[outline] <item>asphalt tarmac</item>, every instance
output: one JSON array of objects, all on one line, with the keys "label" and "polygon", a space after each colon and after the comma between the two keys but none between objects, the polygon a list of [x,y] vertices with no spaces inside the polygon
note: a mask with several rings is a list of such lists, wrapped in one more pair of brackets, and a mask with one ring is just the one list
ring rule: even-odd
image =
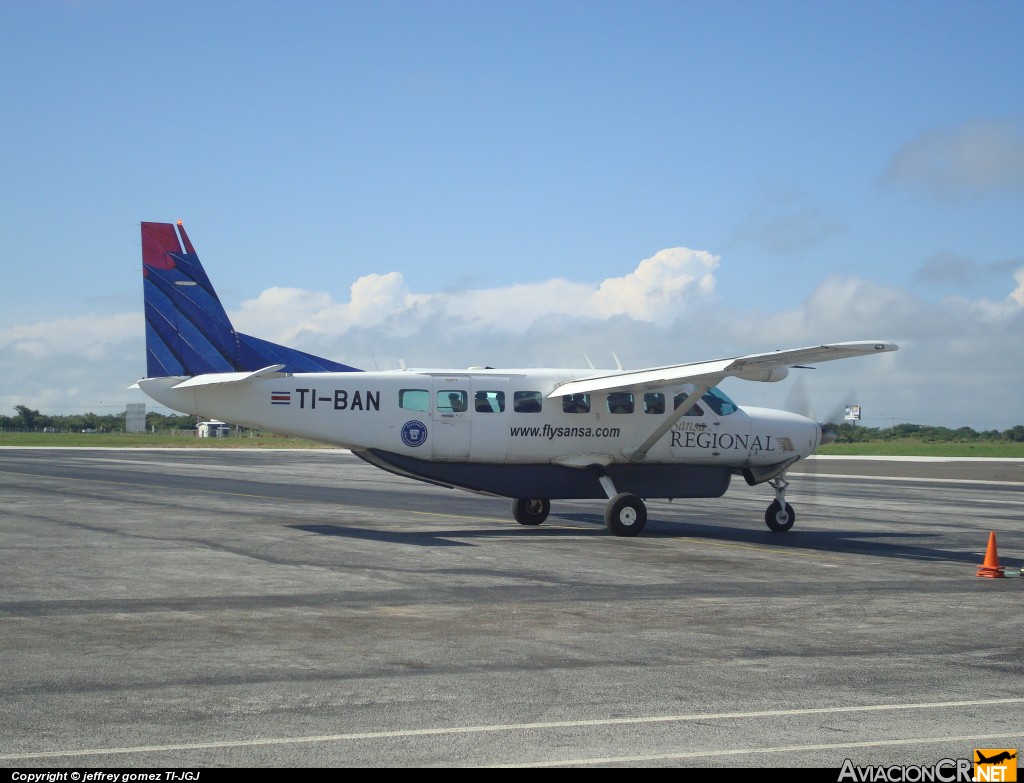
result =
[{"label": "asphalt tarmac", "polygon": [[0,449],[0,768],[563,766],[684,767],[823,767],[934,764],[945,758],[972,758],[973,749],[1024,747],[1024,662],[1021,651],[1024,579],[976,577],[992,530],[1006,571],[1020,570],[1024,549],[1024,461],[813,460],[790,475],[796,525],[788,534],[771,534],[762,521],[773,491],[739,481],[719,500],[650,501],[648,527],[638,539],[614,538],[603,529],[601,501],[556,501],[544,526],[522,527],[511,521],[510,502],[439,488],[388,475],[341,451]]}]

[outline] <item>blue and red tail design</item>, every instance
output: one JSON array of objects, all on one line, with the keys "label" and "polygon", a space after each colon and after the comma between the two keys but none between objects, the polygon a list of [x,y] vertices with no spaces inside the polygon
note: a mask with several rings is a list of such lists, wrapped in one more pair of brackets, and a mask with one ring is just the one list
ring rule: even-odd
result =
[{"label": "blue and red tail design", "polygon": [[238,371],[256,371],[272,365],[284,365],[282,372],[359,372],[355,368],[244,334],[235,331],[180,221],[176,224],[141,222],[147,357],[147,377],[187,376]]}]

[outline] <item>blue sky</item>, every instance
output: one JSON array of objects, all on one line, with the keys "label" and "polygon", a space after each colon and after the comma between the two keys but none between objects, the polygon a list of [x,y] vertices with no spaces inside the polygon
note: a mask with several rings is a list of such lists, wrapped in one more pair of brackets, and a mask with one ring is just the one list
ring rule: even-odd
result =
[{"label": "blue sky", "polygon": [[138,222],[182,219],[238,328],[359,366],[581,364],[583,352],[608,366],[612,350],[630,367],[713,358],[826,341],[885,338],[904,346],[895,355],[826,365],[795,384],[729,386],[740,403],[784,405],[800,397],[820,418],[842,401],[859,403],[876,426],[900,421],[1005,428],[1024,421],[1022,329],[1024,322],[1024,11],[1022,3],[486,2],[32,2],[0,1],[0,215],[0,267],[5,271],[0,316],[0,409],[23,403],[51,413],[116,410],[139,399],[123,389],[144,372]]}]

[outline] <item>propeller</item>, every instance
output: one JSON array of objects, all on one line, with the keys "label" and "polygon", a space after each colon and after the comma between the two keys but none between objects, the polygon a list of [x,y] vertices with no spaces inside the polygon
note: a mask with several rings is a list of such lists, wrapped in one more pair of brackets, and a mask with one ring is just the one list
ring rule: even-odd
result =
[{"label": "propeller", "polygon": [[[817,422],[821,430],[820,446],[835,442],[837,438],[836,426],[845,413],[846,402],[834,407],[824,421],[818,420],[813,409],[804,374],[798,374],[788,393],[784,405],[785,410],[805,417]],[[812,503],[816,502],[820,489],[818,478],[819,465],[815,460],[801,461],[800,471],[809,481],[801,481],[801,494]]]},{"label": "propeller", "polygon": [[787,395],[783,408],[789,412],[804,416],[809,418],[813,418],[811,410],[811,406],[809,397],[807,393],[805,380],[802,375],[796,378]]},{"label": "propeller", "polygon": [[[846,411],[847,403],[843,402],[835,405],[826,419],[818,424],[822,427],[822,435],[821,444],[826,445],[835,442],[838,436],[838,427],[844,420]],[[855,393],[852,389],[845,398],[848,400],[855,399]]]},{"label": "propeller", "polygon": [[836,441],[838,427],[844,420],[848,401],[857,399],[853,389],[845,396],[844,401],[835,405],[823,420],[818,420],[813,410],[807,390],[804,376],[798,376],[787,396],[785,403],[785,410],[817,421],[822,430],[821,445],[827,445]]}]

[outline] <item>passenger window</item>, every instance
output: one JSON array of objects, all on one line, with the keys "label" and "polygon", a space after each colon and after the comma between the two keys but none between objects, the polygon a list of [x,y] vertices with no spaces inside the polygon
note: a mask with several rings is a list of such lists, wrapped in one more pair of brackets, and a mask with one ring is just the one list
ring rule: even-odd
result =
[{"label": "passenger window", "polygon": [[[684,414],[685,417],[689,417],[693,416],[698,417],[705,415],[699,404],[694,404],[694,406]],[[674,409],[678,409],[688,398],[689,394],[682,392],[674,396]]]},{"label": "passenger window", "polygon": [[468,396],[466,392],[461,390],[443,390],[437,392],[436,399],[437,411],[441,413],[461,413],[467,411],[467,400]]},{"label": "passenger window", "polygon": [[570,413],[590,413],[590,395],[585,393],[583,394],[563,395],[562,400],[563,412]]},{"label": "passenger window", "polygon": [[539,413],[542,409],[542,394],[537,391],[515,391],[513,398],[513,406],[515,412],[524,413]]},{"label": "passenger window", "polygon": [[617,414],[630,414],[634,412],[634,394],[626,392],[610,392],[607,396],[608,409],[610,413]]},{"label": "passenger window", "polygon": [[429,394],[427,390],[419,389],[401,389],[399,392],[399,406],[403,409],[418,411],[428,411],[429,407]]},{"label": "passenger window", "polygon": [[504,412],[505,408],[505,393],[502,391],[477,391],[475,394],[475,411],[481,413]]},{"label": "passenger window", "polygon": [[644,398],[644,412],[648,414],[663,414],[665,411],[665,395],[662,393],[645,393]]}]

